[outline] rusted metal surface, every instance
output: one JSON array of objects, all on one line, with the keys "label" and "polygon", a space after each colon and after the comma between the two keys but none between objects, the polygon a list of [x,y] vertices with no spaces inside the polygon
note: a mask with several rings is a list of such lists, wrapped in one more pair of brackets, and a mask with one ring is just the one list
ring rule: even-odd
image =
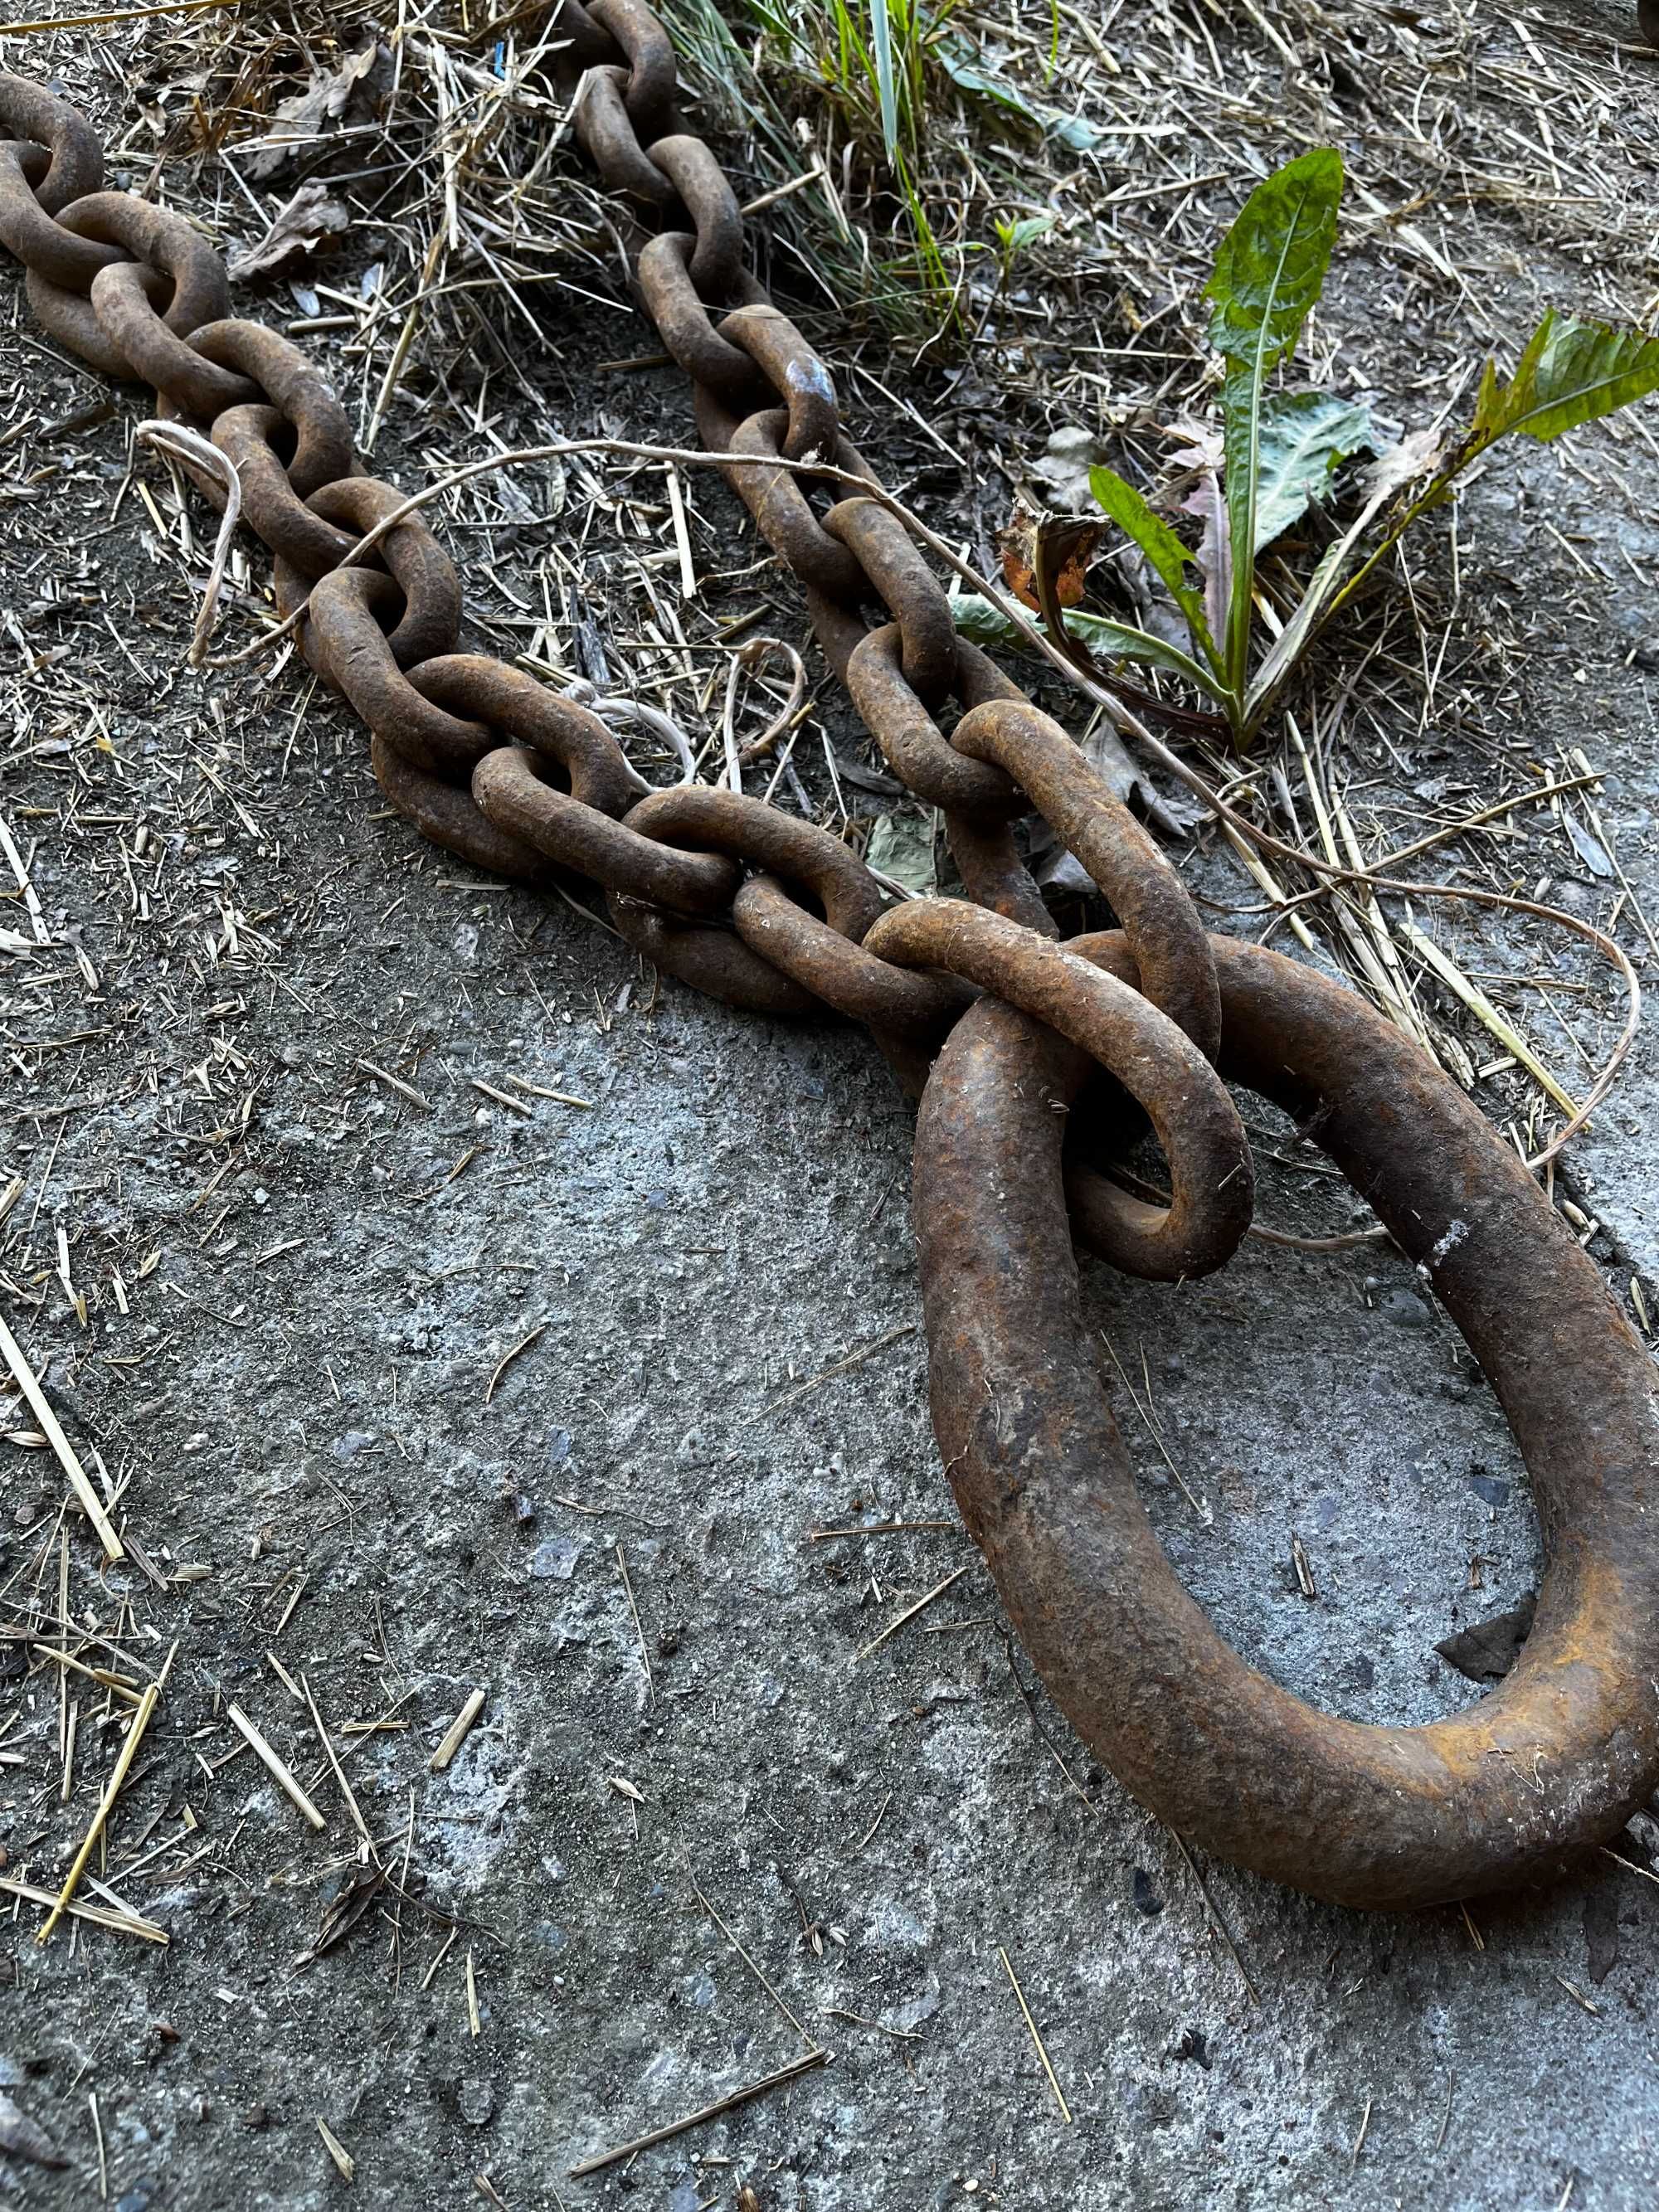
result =
[{"label": "rusted metal surface", "polygon": [[[285,420],[277,406],[233,407],[219,416],[211,427],[213,442],[237,469],[245,518],[264,543],[302,580],[315,580],[337,567],[356,542],[353,533],[331,525],[307,507],[296,481],[298,470],[284,465],[277,444]],[[222,505],[223,488],[216,484],[215,505]],[[204,470],[195,478],[204,490],[209,481]]]},{"label": "rusted metal surface", "polygon": [[684,917],[716,916],[726,911],[740,881],[739,869],[714,853],[677,849],[599,810],[578,795],[550,787],[540,766],[530,755],[511,750],[493,750],[479,762],[472,778],[473,795],[491,821],[567,868],[605,884],[613,893],[634,902],[647,902]]},{"label": "rusted metal surface", "polygon": [[[57,218],[59,227],[82,239],[116,248],[144,265],[142,280],[161,307],[161,321],[167,332],[182,337],[228,313],[228,290],[223,264],[204,238],[182,218],[131,193],[98,191],[62,208]],[[137,372],[121,350],[116,328],[102,319],[96,300],[52,281],[31,266],[25,283],[29,303],[38,319],[54,337],[103,373],[124,381],[136,380]]]},{"label": "rusted metal surface", "polygon": [[[904,670],[904,639],[900,625],[895,622],[868,634],[853,652],[848,665],[847,685],[860,714],[877,738],[890,769],[910,788],[949,815],[1004,823],[1029,811],[1026,799],[1011,777],[994,765],[974,760],[956,750],[907,678]],[[956,696],[969,707],[987,695],[1019,696],[1006,678],[974,647],[958,640]]]},{"label": "rusted metal surface", "polygon": [[[1655,1542],[1643,1521],[1655,1449],[1644,1362],[1506,1149],[1376,1017],[1272,956],[1206,938],[1173,869],[1062,732],[953,629],[948,597],[844,430],[829,367],[744,263],[744,219],[717,160],[678,117],[673,48],[645,0],[562,0],[554,51],[580,143],[655,235],[623,216],[641,301],[692,384],[698,435],[801,588],[815,636],[896,776],[941,813],[969,899],[884,908],[882,888],[847,842],[741,793],[693,784],[650,795],[598,719],[499,659],[459,650],[464,612],[456,568],[422,520],[406,518],[358,564],[340,565],[403,497],[361,466],[341,405],[303,354],[274,331],[227,314],[227,279],[210,244],[175,213],[102,186],[102,154],[83,120],[44,88],[0,75],[0,239],[27,267],[28,297],[59,342],[113,376],[148,380],[161,413],[204,427],[239,474],[244,519],[275,555],[274,597],[308,662],[368,726],[374,772],[392,807],[441,848],[500,878],[544,885],[573,871],[599,884],[623,937],[664,971],[754,1012],[864,1021],[913,1094],[948,1036],[921,1120],[917,1169],[939,1434],[965,1510],[1036,1659],[1073,1717],[1132,1788],[1218,1850],[1327,1895],[1395,1905],[1538,1874],[1611,1826],[1655,1779]],[[1212,1063],[1220,1038],[1224,1066],[1275,1096],[1319,1105],[1326,1141],[1434,1278],[1504,1394],[1537,1481],[1554,1564],[1518,1680],[1474,1717],[1427,1732],[1363,1731],[1307,1713],[1220,1647],[1170,1575],[1138,1510],[1078,1320],[1065,1194],[1079,1234],[1126,1267],[1164,1279],[1221,1265],[1248,1222],[1252,1176],[1241,1124]],[[1060,1158],[1066,1113],[1097,1061],[1145,1106],[1170,1155],[1174,1204],[1159,1212]],[[1060,945],[1016,828],[1034,807],[1105,891],[1128,937]],[[223,486],[184,463],[209,498]]]},{"label": "rusted metal surface", "polygon": [[866,497],[841,500],[824,517],[824,529],[849,549],[880,603],[896,615],[899,640],[899,669],[903,681],[927,708],[936,709],[951,694],[957,678],[959,642],[948,600],[944,599],[913,538],[890,509]]},{"label": "rusted metal surface", "polygon": [[[442,656],[456,643],[456,633],[421,623],[424,610],[416,602],[388,633],[381,620],[404,600],[395,580],[362,567],[333,572],[313,586],[300,635],[302,652],[314,669],[343,694],[368,727],[423,773],[465,785],[477,763],[496,742],[484,724],[456,715],[428,702],[399,664],[399,648],[408,626],[417,625]],[[275,570],[278,611],[286,611],[303,599],[305,580],[290,578],[279,561]]]},{"label": "rusted metal surface", "polygon": [[1123,928],[1140,972],[1140,988],[1213,1060],[1220,1036],[1219,1000],[1206,938],[1190,899],[1173,867],[1120,798],[1108,790],[1061,727],[1028,701],[996,699],[971,708],[952,732],[951,746],[972,758],[998,763],[1020,787],[1057,836],[1107,896]]},{"label": "rusted metal surface", "polygon": [[755,951],[723,923],[688,921],[662,907],[637,902],[614,890],[605,898],[612,925],[630,945],[664,973],[737,1009],[775,1018],[807,1016],[822,1011],[810,992]]},{"label": "rusted metal surface", "polygon": [[[694,234],[665,231],[646,241],[640,252],[635,274],[645,309],[675,363],[698,385],[709,390],[723,406],[740,416],[768,403],[770,394],[753,356],[720,335],[692,279],[690,269],[698,242]],[[735,289],[738,302],[764,299],[762,289],[744,270]]]},{"label": "rusted metal surface", "polygon": [[733,922],[743,942],[834,1012],[872,1028],[880,1040],[937,1047],[975,994],[964,983],[951,976],[911,974],[877,955],[804,907],[779,878],[763,872],[746,878],[733,900]]},{"label": "rusted metal surface", "polygon": [[[1254,1171],[1243,1125],[1222,1082],[1203,1052],[1131,982],[1091,965],[1074,948],[1043,939],[1006,918],[965,902],[936,899],[901,906],[884,915],[870,933],[867,949],[884,958],[960,975],[1047,1026],[1046,1050],[1065,1037],[1116,1077],[1146,1113],[1169,1158],[1174,1203],[1167,1211],[1148,1206],[1124,1194],[1102,1196],[1095,1224],[1097,1248],[1117,1267],[1150,1279],[1176,1280],[1211,1272],[1231,1256],[1251,1219]],[[1046,1075],[1047,1061],[1031,1071],[1045,1081],[1044,1110],[1056,1156],[1073,1095]],[[998,1211],[1000,1180],[1026,1180],[1030,1170],[1011,1151],[985,1185],[992,1212]],[[946,1080],[943,1066],[927,1091]],[[1080,1085],[1082,1066],[1074,1060],[1072,1072]]]},{"label": "rusted metal surface", "polygon": [[488,873],[532,885],[550,884],[557,877],[555,864],[533,847],[500,829],[483,813],[468,789],[422,771],[380,734],[371,737],[370,760],[378,783],[391,805],[427,839]]},{"label": "rusted metal surface", "polygon": [[0,126],[17,136],[0,147],[0,241],[23,265],[52,283],[80,291],[88,289],[98,270],[121,258],[121,248],[82,237],[52,220],[66,206],[100,191],[103,176],[102,149],[88,125],[70,105],[28,79],[0,77]]},{"label": "rusted metal surface", "polygon": [[[854,554],[828,532],[812,509],[802,477],[793,471],[749,466],[727,471],[729,483],[749,510],[762,536],[796,575],[812,588],[845,604],[857,605],[869,587]],[[788,444],[809,441],[819,414],[816,404],[810,407],[804,426],[793,424],[786,408],[762,410],[738,423],[732,422],[711,396],[699,391],[696,405],[700,432],[711,448],[761,458],[784,458]],[[840,468],[860,474],[868,473],[861,457],[843,435],[830,444],[827,456]]]},{"label": "rusted metal surface", "polygon": [[[1311,1710],[1246,1665],[1217,1635],[1172,1573],[1139,1503],[1079,1308],[1053,1104],[1079,1080],[1077,1056],[1011,1007],[984,1002],[959,1024],[937,1066],[918,1121],[915,1197],[936,1432],[958,1502],[1022,1639],[1070,1722],[1121,1782],[1182,1835],[1235,1863],[1343,1905],[1405,1908],[1551,1877],[1620,1826],[1659,1783],[1659,1419],[1653,1367],[1601,1283],[1507,1146],[1413,1046],[1351,994],[1268,951],[1213,938],[1224,1012],[1223,1071],[1295,1114],[1423,1267],[1497,1389],[1530,1471],[1550,1558],[1534,1628],[1513,1675],[1480,1705],[1425,1729],[1368,1728]],[[1134,981],[1124,939],[1117,935],[1074,939],[1068,952]]]},{"label": "rusted metal surface", "polygon": [[696,293],[724,298],[741,277],[744,242],[743,221],[735,194],[706,142],[687,133],[659,138],[647,149],[650,164],[661,173],[694,219],[694,243],[687,270]]}]

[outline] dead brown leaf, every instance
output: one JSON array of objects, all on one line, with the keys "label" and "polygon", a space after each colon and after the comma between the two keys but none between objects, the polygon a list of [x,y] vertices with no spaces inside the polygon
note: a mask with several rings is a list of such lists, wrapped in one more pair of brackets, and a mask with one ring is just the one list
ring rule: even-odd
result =
[{"label": "dead brown leaf", "polygon": [[1060,607],[1076,606],[1084,598],[1087,567],[1101,537],[1100,526],[1089,522],[1045,520],[1018,505],[1009,523],[1000,534],[998,542],[1004,576],[1011,592],[1026,607],[1041,612],[1043,601],[1042,585],[1045,579],[1052,581],[1054,598]]},{"label": "dead brown leaf", "polygon": [[307,256],[342,239],[350,224],[350,213],[344,202],[332,196],[323,185],[313,182],[301,186],[280,210],[263,239],[256,246],[232,259],[228,272],[234,282],[274,270],[296,256]]},{"label": "dead brown leaf", "polygon": [[316,73],[305,90],[277,103],[271,131],[264,141],[246,149],[243,164],[246,175],[254,182],[270,179],[325,133],[331,123],[369,121],[378,115],[391,89],[395,70],[391,48],[371,37],[369,43],[350,53],[334,73]]}]

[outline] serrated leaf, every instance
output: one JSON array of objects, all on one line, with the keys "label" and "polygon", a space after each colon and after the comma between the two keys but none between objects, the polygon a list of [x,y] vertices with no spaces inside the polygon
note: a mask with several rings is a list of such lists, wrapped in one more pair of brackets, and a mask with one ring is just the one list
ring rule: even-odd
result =
[{"label": "serrated leaf", "polygon": [[1213,656],[1213,642],[1209,632],[1202,595],[1188,580],[1187,569],[1197,567],[1196,556],[1152,509],[1138,489],[1111,468],[1098,465],[1089,471],[1090,488],[1098,505],[1139,549],[1183,613],[1193,635],[1208,657]]},{"label": "serrated leaf", "polygon": [[1499,383],[1493,363],[1486,364],[1478,395],[1471,441],[1482,449],[1504,434],[1521,434],[1546,442],[1659,389],[1659,338],[1570,316],[1559,316],[1551,309],[1534,331],[1508,385]]},{"label": "serrated leaf", "polygon": [[1316,148],[1298,157],[1262,181],[1249,196],[1224,240],[1206,294],[1213,305],[1210,341],[1228,360],[1249,365],[1261,376],[1287,355],[1322,289],[1334,240],[1343,179],[1342,158],[1335,148]]},{"label": "serrated leaf", "polygon": [[1376,434],[1369,408],[1363,402],[1344,401],[1327,392],[1304,391],[1265,395],[1261,410],[1258,439],[1258,484],[1255,550],[1259,553],[1299,520],[1324,495],[1339,465],[1352,455],[1374,447]]},{"label": "serrated leaf", "polygon": [[[1243,724],[1245,738],[1258,727],[1296,664],[1327,618],[1342,604],[1369,569],[1415,516],[1437,501],[1449,479],[1435,474],[1445,463],[1445,450],[1441,433],[1432,427],[1413,432],[1382,452],[1360,476],[1361,508],[1337,540],[1326,549],[1291,617],[1262,659],[1247,691]],[[1400,492],[1426,477],[1431,479],[1351,576],[1349,571],[1365,532]]]},{"label": "serrated leaf", "polygon": [[1218,475],[1212,469],[1202,471],[1198,483],[1183,505],[1183,511],[1199,519],[1203,527],[1196,557],[1204,582],[1206,619],[1212,638],[1224,634],[1231,598],[1231,562],[1225,501]]}]

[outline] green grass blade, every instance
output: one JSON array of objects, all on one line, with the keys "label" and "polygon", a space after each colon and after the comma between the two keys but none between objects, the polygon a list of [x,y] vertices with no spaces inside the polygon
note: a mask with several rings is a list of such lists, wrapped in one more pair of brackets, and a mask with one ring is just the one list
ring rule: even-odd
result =
[{"label": "green grass blade", "polygon": [[873,57],[880,121],[885,153],[890,165],[896,161],[899,149],[898,104],[891,23],[890,16],[890,0],[871,0],[871,46]]}]

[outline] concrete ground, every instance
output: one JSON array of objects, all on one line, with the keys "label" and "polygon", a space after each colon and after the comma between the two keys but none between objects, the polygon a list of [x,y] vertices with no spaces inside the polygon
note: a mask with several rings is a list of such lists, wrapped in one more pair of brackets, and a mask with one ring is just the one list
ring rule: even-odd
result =
[{"label": "concrete ground", "polygon": [[[61,1517],[61,1472],[14,1400],[3,1458],[0,1877],[55,1889],[113,1758],[112,1700],[43,1655],[41,1623],[135,1680],[172,1664],[100,1869],[108,1893],[167,1942],[79,1921],[39,1947],[40,1908],[16,1894],[0,2002],[0,2202],[43,2212],[294,2212],[325,2203],[851,2212],[853,2208],[1639,2207],[1659,2195],[1655,1989],[1659,1928],[1650,1823],[1558,1890],[1399,1917],[1337,1911],[1186,1853],[1069,1736],[1007,1632],[933,1446],[908,1206],[911,1116],[866,1041],[830,1025],[770,1026],[664,984],[570,904],[482,884],[380,808],[356,724],[296,674],[181,677],[193,591],[114,496],[126,470],[128,402],[46,449],[55,478],[14,477],[0,537],[15,735],[0,792],[50,942],[9,906],[8,1158],[25,1186],[3,1222],[3,1306],[84,1457],[100,1454],[140,1550],[114,1570]],[[1172,1291],[1089,1273],[1090,1306],[1137,1395],[1120,1408],[1158,1526],[1184,1577],[1237,1645],[1292,1690],[1357,1719],[1427,1721],[1475,1694],[1435,1646],[1526,1597],[1540,1571],[1527,1480],[1487,1388],[1403,1261],[1377,1247],[1322,1257],[1250,1244],[1222,1276]],[[1585,749],[1608,774],[1595,804],[1637,902],[1659,913],[1659,749],[1649,700],[1659,541],[1637,448],[1612,431],[1487,477],[1462,519],[1468,629],[1508,641],[1443,726],[1391,732],[1413,775],[1479,779],[1493,726]],[[1564,1178],[1619,1296],[1659,1276],[1651,1032]],[[672,375],[593,376],[643,329],[578,307],[547,378],[550,416],[653,434],[683,417]],[[1356,1220],[1347,1193],[1254,1103],[1263,1218],[1325,1234]],[[1544,821],[1501,858],[1647,952],[1632,904]],[[1588,994],[1587,1051],[1617,1028],[1602,973],[1525,928],[1480,939],[1494,963]],[[54,422],[102,395],[28,343],[21,319],[6,339],[7,390]],[[585,2179],[570,2169],[817,2053],[794,2081]],[[707,481],[693,495],[700,556],[748,561],[737,510]],[[235,1733],[233,1703],[276,1746],[326,1822],[314,1833]],[[624,665],[627,533],[592,536]],[[1213,853],[1188,856],[1195,882],[1233,904],[1255,893]],[[1629,65],[1632,136],[1651,131],[1659,79]],[[446,1767],[431,1758],[477,1691],[483,1711]],[[862,760],[856,731],[825,696],[830,743]],[[936,509],[971,532],[977,497],[957,486]],[[1468,217],[1495,255],[1514,244],[1491,210]],[[522,582],[542,557],[532,528],[502,571]],[[307,1694],[340,1747],[343,1778],[324,1763]],[[1576,1081],[1578,1048],[1523,1000]],[[1567,21],[1606,41],[1609,10],[1583,5]],[[78,1735],[65,1803],[62,1725],[72,1705]]]}]

